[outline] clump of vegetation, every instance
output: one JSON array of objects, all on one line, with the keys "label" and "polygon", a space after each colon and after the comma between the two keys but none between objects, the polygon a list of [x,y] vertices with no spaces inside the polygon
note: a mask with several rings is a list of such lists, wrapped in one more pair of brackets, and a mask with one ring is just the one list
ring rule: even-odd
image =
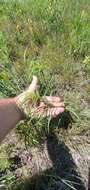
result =
[{"label": "clump of vegetation", "polygon": [[[32,79],[33,74],[37,75],[39,80],[39,86],[40,96],[45,95],[57,95],[63,97],[65,102],[66,109],[70,114],[73,119],[73,127],[75,128],[79,127],[81,130],[89,125],[89,108],[88,103],[90,103],[90,89],[89,85],[90,75],[90,28],[89,19],[90,7],[89,0],[81,0],[75,1],[65,0],[59,1],[61,0],[44,0],[46,1],[38,0],[28,0],[24,1],[14,0],[5,1],[0,0],[0,97],[13,97],[17,95],[27,88],[30,83]],[[38,145],[41,141],[44,136],[52,130],[52,126],[50,125],[51,119],[35,120],[31,120],[22,121],[17,128],[17,133],[20,133],[22,137],[24,137],[26,144]],[[5,161],[4,168],[8,167],[7,165],[7,161]],[[2,161],[0,161],[0,170],[2,167]],[[0,155],[2,157],[1,152]]]}]

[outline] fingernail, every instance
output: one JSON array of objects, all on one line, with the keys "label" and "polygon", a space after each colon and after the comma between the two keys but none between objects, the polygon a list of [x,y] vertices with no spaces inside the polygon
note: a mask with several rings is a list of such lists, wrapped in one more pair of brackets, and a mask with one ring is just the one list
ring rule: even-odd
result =
[{"label": "fingernail", "polygon": [[57,109],[57,114],[64,112],[64,107],[62,107],[60,108]]}]

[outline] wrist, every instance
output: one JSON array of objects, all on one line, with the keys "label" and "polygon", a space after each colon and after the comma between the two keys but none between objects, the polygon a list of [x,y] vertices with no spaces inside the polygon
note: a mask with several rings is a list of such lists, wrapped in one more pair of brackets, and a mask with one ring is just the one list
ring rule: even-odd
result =
[{"label": "wrist", "polygon": [[27,90],[25,91],[16,97],[15,96],[15,101],[18,108],[21,112],[25,120],[26,117],[31,117],[32,113],[38,102],[40,98],[38,93],[34,92],[29,92],[31,91]]},{"label": "wrist", "polygon": [[22,121],[23,120],[26,118],[25,112],[24,114],[23,110],[20,109],[18,100],[18,96],[17,95],[14,99],[13,97],[13,101],[17,111],[20,115]]}]

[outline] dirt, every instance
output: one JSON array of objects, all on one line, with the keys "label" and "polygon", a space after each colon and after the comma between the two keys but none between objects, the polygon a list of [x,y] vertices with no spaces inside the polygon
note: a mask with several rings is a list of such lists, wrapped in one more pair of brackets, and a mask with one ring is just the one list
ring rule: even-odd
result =
[{"label": "dirt", "polygon": [[85,189],[89,189],[89,184],[90,182],[88,181],[90,177],[89,175],[90,161],[90,128],[88,128],[88,129],[79,134],[75,135],[70,134],[68,135],[64,135],[60,133],[57,135],[54,133],[51,134],[46,136],[41,145],[42,146],[36,147],[26,147],[25,144],[20,138],[14,131],[5,139],[4,143],[8,144],[8,150],[10,166],[10,171],[12,171],[16,177],[17,180],[23,181],[23,189],[27,190],[28,189],[41,190],[45,189],[46,190],[54,190],[75,189],[83,190]]}]

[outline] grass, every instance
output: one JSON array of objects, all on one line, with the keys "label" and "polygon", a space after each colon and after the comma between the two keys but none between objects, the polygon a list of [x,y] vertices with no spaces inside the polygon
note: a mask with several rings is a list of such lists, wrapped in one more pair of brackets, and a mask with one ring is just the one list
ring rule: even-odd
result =
[{"label": "grass", "polygon": [[[90,89],[88,81],[90,80],[90,13],[90,4],[89,0],[77,0],[79,1],[71,0],[54,0],[28,0],[24,1],[16,0],[0,0],[0,97],[13,97],[18,94],[22,92],[30,84],[33,74],[37,75],[39,79],[39,85],[40,95],[56,95],[64,97],[66,108],[70,113],[74,120],[73,127],[77,129],[78,126],[81,130],[89,125],[89,119],[90,117],[88,104],[90,103]],[[26,143],[34,145],[39,143],[40,139],[47,134],[52,127],[49,126],[49,121],[45,120],[33,121],[29,120],[22,123],[17,127],[17,131],[25,139]],[[29,128],[30,124],[34,127]]]}]

